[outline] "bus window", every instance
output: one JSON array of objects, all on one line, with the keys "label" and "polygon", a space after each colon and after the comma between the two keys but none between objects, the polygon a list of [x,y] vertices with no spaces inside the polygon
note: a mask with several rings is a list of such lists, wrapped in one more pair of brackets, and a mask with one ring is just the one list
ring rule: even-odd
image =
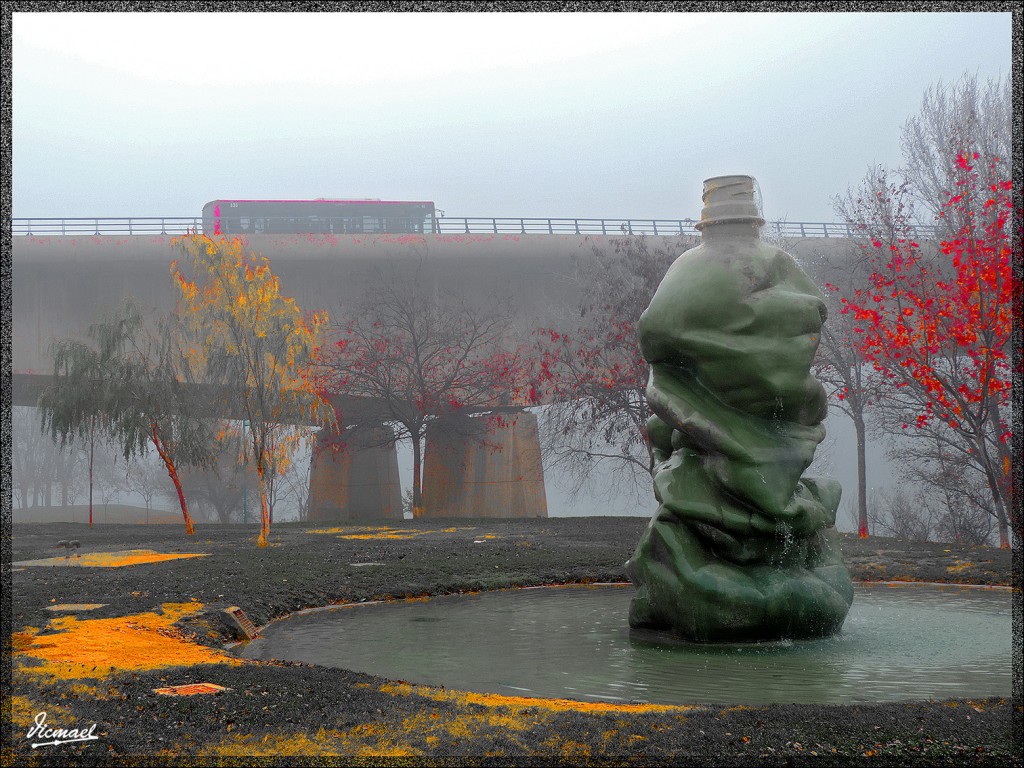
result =
[{"label": "bus window", "polygon": [[388,202],[376,200],[318,200],[312,201],[214,200],[203,207],[203,230],[214,234],[247,233],[263,234],[282,233],[415,233],[434,232],[436,209],[431,202]]}]

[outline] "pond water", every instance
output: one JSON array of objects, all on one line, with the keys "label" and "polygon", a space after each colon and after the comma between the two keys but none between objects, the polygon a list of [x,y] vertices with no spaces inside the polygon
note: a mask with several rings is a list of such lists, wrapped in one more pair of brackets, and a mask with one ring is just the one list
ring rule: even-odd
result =
[{"label": "pond water", "polygon": [[627,619],[633,586],[608,586],[519,589],[417,601],[346,606],[294,615],[267,626],[261,638],[239,648],[243,657],[307,662],[375,674],[392,679],[477,692],[618,702],[758,704],[775,703],[844,703],[1011,695],[1012,605],[1010,590],[924,585],[855,585],[855,601],[840,634],[823,640],[699,646],[629,629]]}]

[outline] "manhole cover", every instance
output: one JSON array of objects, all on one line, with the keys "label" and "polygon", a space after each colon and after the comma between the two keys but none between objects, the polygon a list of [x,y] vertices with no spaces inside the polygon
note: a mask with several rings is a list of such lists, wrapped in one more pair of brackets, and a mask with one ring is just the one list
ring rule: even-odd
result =
[{"label": "manhole cover", "polygon": [[177,696],[185,696],[216,693],[231,689],[211,683],[203,682],[204,683],[187,684],[153,689],[155,693],[162,695]]}]

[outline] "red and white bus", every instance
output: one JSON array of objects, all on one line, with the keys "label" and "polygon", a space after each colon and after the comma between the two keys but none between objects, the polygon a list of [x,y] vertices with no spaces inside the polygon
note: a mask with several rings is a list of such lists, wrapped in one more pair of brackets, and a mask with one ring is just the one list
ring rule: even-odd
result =
[{"label": "red and white bus", "polygon": [[214,200],[203,206],[203,230],[206,235],[240,234],[316,233],[333,234],[433,233],[437,231],[436,209],[433,202],[413,201],[385,201],[373,199],[338,200],[330,199],[309,200]]}]

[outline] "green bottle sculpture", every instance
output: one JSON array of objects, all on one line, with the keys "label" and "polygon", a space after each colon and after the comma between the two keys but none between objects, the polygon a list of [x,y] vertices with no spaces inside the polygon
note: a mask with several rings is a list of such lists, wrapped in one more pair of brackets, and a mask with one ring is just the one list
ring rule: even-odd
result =
[{"label": "green bottle sculpture", "polygon": [[654,490],[660,506],[625,569],[638,590],[630,606],[630,626],[665,631],[695,642],[737,642],[823,637],[840,630],[853,599],[852,584],[840,551],[834,519],[842,490],[835,479],[802,477],[825,433],[826,395],[810,370],[827,312],[821,293],[789,254],[760,240],[759,229],[764,223],[754,199],[754,179],[748,176],[721,176],[704,181],[700,245],[683,253],[671,266],[639,322],[640,349],[652,369],[646,395],[653,414],[646,426],[655,458]]}]

